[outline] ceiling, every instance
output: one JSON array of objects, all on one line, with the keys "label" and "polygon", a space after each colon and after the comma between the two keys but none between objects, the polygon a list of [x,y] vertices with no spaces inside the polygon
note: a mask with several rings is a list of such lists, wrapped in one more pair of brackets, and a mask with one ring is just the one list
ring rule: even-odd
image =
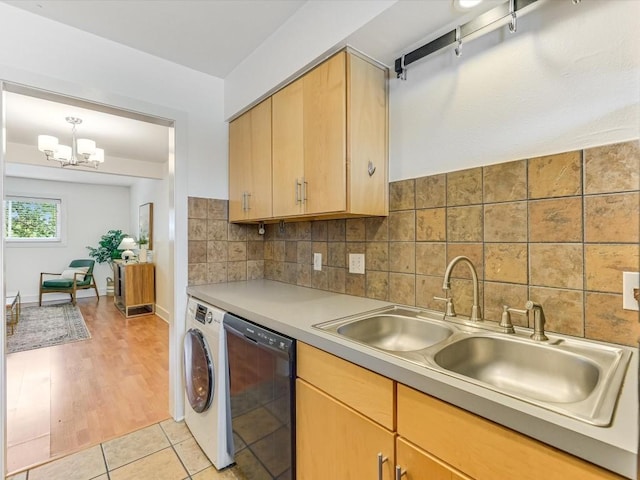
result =
[{"label": "ceiling", "polygon": [[[337,0],[94,0],[88,1],[66,0],[2,0],[8,4],[214,76],[224,78],[307,2]],[[33,98],[27,95],[13,94],[7,99],[7,142],[35,145],[39,134],[53,134],[68,144],[70,125],[65,122],[65,116],[75,116],[84,119],[78,130],[80,135],[94,140],[105,150],[107,161],[110,155],[150,162],[163,162],[168,158],[167,127],[121,116],[116,112],[98,112],[89,105],[61,103],[59,99]],[[506,0],[488,0],[468,13],[454,9],[453,0],[399,0],[380,15],[347,38],[345,42],[390,66],[396,57],[441,34],[445,31]]]}]

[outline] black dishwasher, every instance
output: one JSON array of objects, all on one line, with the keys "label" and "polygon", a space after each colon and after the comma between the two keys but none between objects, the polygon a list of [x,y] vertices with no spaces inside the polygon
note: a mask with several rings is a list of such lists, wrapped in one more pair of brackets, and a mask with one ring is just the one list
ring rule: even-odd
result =
[{"label": "black dishwasher", "polygon": [[236,464],[247,480],[295,480],[295,340],[264,328],[227,312],[222,323],[227,333],[230,403]]}]

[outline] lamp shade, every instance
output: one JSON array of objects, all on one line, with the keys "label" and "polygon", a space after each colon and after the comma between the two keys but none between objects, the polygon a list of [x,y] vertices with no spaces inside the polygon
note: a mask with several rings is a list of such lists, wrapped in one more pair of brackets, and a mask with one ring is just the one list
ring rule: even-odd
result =
[{"label": "lamp shade", "polygon": [[58,144],[58,138],[53,136],[47,135],[38,135],[38,147],[39,151],[47,153],[52,154],[56,151]]},{"label": "lamp shade", "polygon": [[55,160],[62,160],[66,162],[70,161],[72,157],[72,150],[70,146],[64,145],[57,145],[57,147],[55,150]]},{"label": "lamp shade", "polygon": [[88,139],[81,138],[77,140],[77,153],[86,157],[88,157],[94,153],[96,149],[96,142]]},{"label": "lamp shade", "polygon": [[89,157],[89,161],[95,162],[98,163],[103,163],[104,161],[104,149],[100,148],[95,148],[95,150],[93,154]]},{"label": "lamp shade", "polygon": [[135,240],[131,237],[124,237],[118,247],[119,250],[129,250],[137,247]]}]

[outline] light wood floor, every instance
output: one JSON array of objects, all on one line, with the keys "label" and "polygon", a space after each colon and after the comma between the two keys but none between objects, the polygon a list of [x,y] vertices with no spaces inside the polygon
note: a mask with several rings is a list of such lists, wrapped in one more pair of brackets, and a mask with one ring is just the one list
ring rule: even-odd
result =
[{"label": "light wood floor", "polygon": [[102,297],[98,303],[95,298],[81,299],[78,303],[92,338],[84,341],[7,355],[7,472],[12,473],[97,444],[169,418],[168,401],[168,324],[154,314],[126,320],[113,305],[113,297]]}]

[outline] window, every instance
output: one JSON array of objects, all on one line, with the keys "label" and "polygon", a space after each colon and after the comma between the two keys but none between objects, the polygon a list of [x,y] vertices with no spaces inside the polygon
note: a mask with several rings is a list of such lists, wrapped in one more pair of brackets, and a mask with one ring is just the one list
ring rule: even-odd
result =
[{"label": "window", "polygon": [[61,199],[9,196],[4,200],[5,239],[10,242],[61,242]]}]

